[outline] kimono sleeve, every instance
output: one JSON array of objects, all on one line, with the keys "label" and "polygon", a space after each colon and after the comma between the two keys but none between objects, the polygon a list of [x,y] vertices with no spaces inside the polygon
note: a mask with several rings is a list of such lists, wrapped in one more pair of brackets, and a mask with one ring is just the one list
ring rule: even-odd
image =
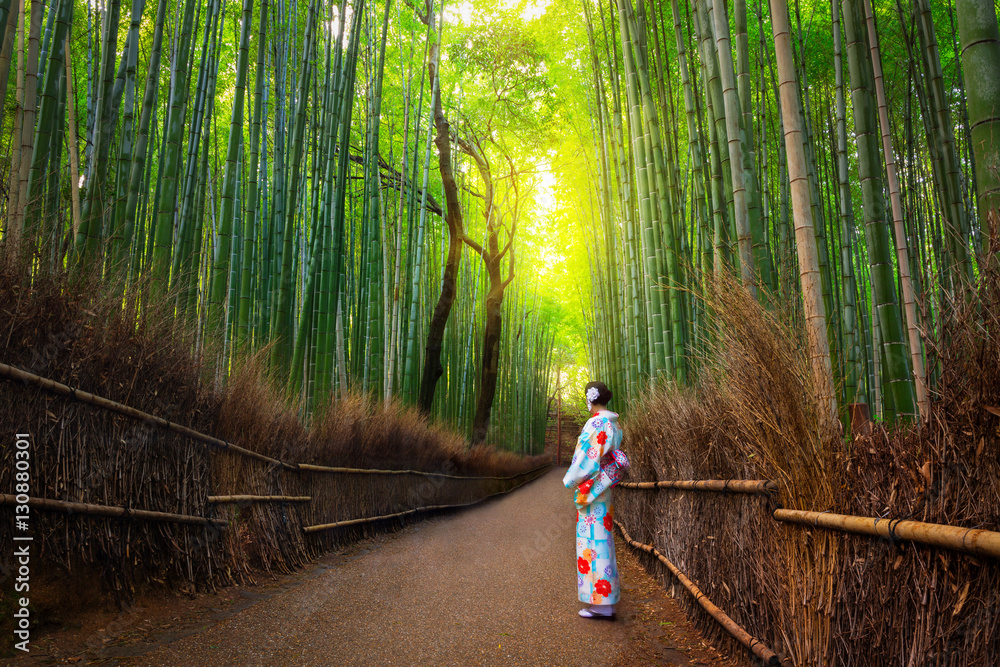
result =
[{"label": "kimono sleeve", "polygon": [[566,488],[571,489],[576,487],[586,480],[594,476],[600,470],[600,456],[602,452],[602,447],[597,441],[597,434],[601,431],[594,423],[598,419],[589,419],[579,437],[571,466],[563,478],[563,483]]}]

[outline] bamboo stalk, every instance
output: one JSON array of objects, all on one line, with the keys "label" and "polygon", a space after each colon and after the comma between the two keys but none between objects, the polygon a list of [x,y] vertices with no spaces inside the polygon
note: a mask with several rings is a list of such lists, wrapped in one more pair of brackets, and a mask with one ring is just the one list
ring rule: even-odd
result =
[{"label": "bamboo stalk", "polygon": [[826,311],[822,297],[822,281],[814,234],[806,159],[802,141],[804,131],[802,114],[797,95],[798,85],[790,46],[791,32],[788,22],[787,3],[783,0],[771,0],[772,27],[779,80],[778,86],[782,115],[790,187],[792,198],[800,276],[807,333],[808,353],[812,373],[813,389],[817,393],[821,425],[831,429],[837,424],[838,414],[832,374],[831,356],[827,331]]},{"label": "bamboo stalk", "polygon": [[331,523],[314,525],[303,527],[303,532],[308,533],[318,532],[340,527],[344,527],[399,517],[420,512],[442,509],[468,507],[483,502],[492,497],[512,492],[532,480],[528,479],[505,491],[496,492],[474,501],[467,503],[436,505],[419,507],[396,513],[384,515],[339,521]]},{"label": "bamboo stalk", "polygon": [[620,522],[614,521],[621,532],[624,539],[629,545],[642,550],[655,556],[669,569],[692,595],[699,604],[727,631],[738,641],[759,657],[770,665],[791,665],[791,661],[787,658],[782,659],[758,639],[750,634],[710,601],[698,587],[685,576],[682,572],[651,545],[640,543],[632,539]]},{"label": "bamboo stalk", "polygon": [[278,495],[274,496],[252,495],[223,495],[219,496],[208,496],[207,501],[211,504],[227,504],[242,503],[265,502],[308,502],[312,500],[312,496],[286,496]]},{"label": "bamboo stalk", "polygon": [[68,119],[67,123],[69,160],[71,181],[70,186],[71,201],[72,231],[74,238],[78,231],[81,219],[80,188],[80,177],[77,134],[76,103],[70,44],[70,37],[66,36],[65,58],[67,89],[67,96],[66,100]]},{"label": "bamboo stalk", "polygon": [[1000,532],[907,520],[866,517],[800,510],[778,509],[772,514],[775,520],[797,523],[846,532],[904,540],[970,553],[1000,558]]},{"label": "bamboo stalk", "polygon": [[741,493],[770,495],[778,491],[778,486],[775,482],[768,480],[667,480],[669,481],[646,482],[620,482],[619,487],[634,489],[668,489]]},{"label": "bamboo stalk", "polygon": [[906,235],[904,225],[896,161],[892,144],[878,38],[870,0],[861,0],[866,20],[878,111],[879,124],[885,158],[887,179],[895,236],[899,279],[902,295],[915,393],[920,417],[925,420],[929,418],[930,408],[922,351],[922,344],[917,317]]},{"label": "bamboo stalk", "polygon": [[[28,497],[28,506],[37,509],[62,512],[114,517],[133,518],[157,521],[203,525],[215,525],[224,526],[228,524],[227,520],[189,515],[119,507],[32,497]],[[14,494],[0,494],[0,505],[12,505],[23,504],[18,502]]]}]

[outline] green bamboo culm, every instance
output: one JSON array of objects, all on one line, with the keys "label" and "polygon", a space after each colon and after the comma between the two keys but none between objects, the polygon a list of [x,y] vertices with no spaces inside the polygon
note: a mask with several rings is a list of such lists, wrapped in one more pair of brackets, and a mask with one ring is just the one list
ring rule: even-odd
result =
[{"label": "green bamboo culm", "polygon": [[892,410],[887,408],[884,416],[887,422],[916,419],[918,415],[909,361],[909,350],[896,291],[893,263],[883,190],[881,157],[872,88],[872,76],[866,32],[863,26],[858,0],[843,0],[842,4],[854,111],[854,125],[859,154],[858,163],[861,182],[862,202],[874,298],[882,336],[882,349],[877,352],[884,355],[887,380],[886,393],[892,397]]},{"label": "green bamboo culm", "polygon": [[291,151],[292,165],[288,180],[289,187],[287,199],[288,204],[282,221],[280,272],[278,276],[278,288],[277,305],[271,321],[271,336],[273,343],[271,358],[271,366],[284,377],[290,370],[293,339],[293,243],[295,235],[295,221],[298,210],[298,195],[302,188],[302,163],[308,102],[315,55],[315,26],[318,0],[310,0],[301,60],[301,69],[298,80],[299,88],[295,99],[296,105],[294,111],[295,119],[291,138]]},{"label": "green bamboo culm", "polygon": [[[217,334],[222,331],[224,320],[223,303],[228,292],[228,284],[230,273],[231,245],[236,214],[237,162],[243,139],[243,118],[249,59],[249,43],[252,26],[253,0],[244,0],[243,4],[235,87],[229,135],[227,142],[225,171],[223,176],[218,243],[211,278],[208,317],[208,326]],[[266,0],[261,12],[261,22],[266,21]]]},{"label": "green bamboo culm", "polygon": [[94,142],[93,159],[86,182],[87,189],[82,209],[82,220],[76,241],[77,251],[89,257],[95,256],[103,231],[105,198],[103,190],[107,172],[110,152],[111,134],[114,120],[111,116],[113,75],[114,71],[120,8],[120,0],[111,0],[108,5],[102,44],[100,78],[94,83],[98,91],[95,104],[95,115],[93,125]]},{"label": "green bamboo culm", "polygon": [[[154,225],[150,228],[153,241],[150,262],[154,290],[160,294],[165,293],[169,285],[173,250],[173,228],[182,162],[181,145],[189,92],[188,80],[191,36],[193,32],[194,10],[197,4],[195,0],[186,0],[183,12],[172,70],[172,78],[177,82],[171,89],[167,115],[162,136],[163,151],[159,173],[157,199],[154,203],[156,213]],[[78,238],[87,236],[81,232]]]},{"label": "green bamboo culm", "polygon": [[1000,57],[1000,31],[996,7],[990,0],[956,0],[955,8],[961,45],[962,65],[967,86],[969,119],[972,135],[971,142],[976,164],[976,193],[979,222],[984,226],[990,213],[1000,216],[1000,128]]},{"label": "green bamboo culm", "polygon": [[61,131],[61,125],[56,128],[56,120],[65,101],[58,97],[60,79],[65,75],[66,40],[72,20],[73,4],[72,0],[61,0],[53,6],[52,15],[55,20],[55,29],[52,37],[53,47],[49,55],[42,86],[27,190],[25,224],[32,228],[40,222],[42,214],[42,199],[39,191],[46,176],[46,167],[50,158],[49,149],[51,136]]}]

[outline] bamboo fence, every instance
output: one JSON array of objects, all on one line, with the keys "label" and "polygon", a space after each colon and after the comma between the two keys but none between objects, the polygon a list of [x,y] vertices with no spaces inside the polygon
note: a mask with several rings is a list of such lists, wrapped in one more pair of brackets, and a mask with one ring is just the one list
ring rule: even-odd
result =
[{"label": "bamboo fence", "polygon": [[[890,518],[866,517],[823,512],[787,509],[778,507],[770,514],[774,520],[886,539],[898,542],[909,542],[952,550],[968,554],[1000,558],[1000,532],[979,529]],[[633,540],[623,525],[615,521],[627,543],[656,557],[670,570],[712,618],[741,644],[770,664],[793,664],[789,658],[779,659],[776,655],[707,599],[700,590],[672,563],[653,546]],[[667,489],[687,491],[714,492],[732,491],[736,493],[761,494],[774,498],[778,495],[778,485],[770,480],[666,480],[665,481],[623,482],[618,485],[628,489],[645,490]]]},{"label": "bamboo fence", "polygon": [[[406,467],[404,457],[388,461],[399,469],[292,462],[315,447],[293,416],[277,422],[251,403],[228,411],[242,422],[216,418],[221,406],[211,406],[199,390],[143,385],[172,380],[171,373],[149,373],[136,368],[134,378],[118,385],[146,405],[135,406],[7,364],[0,364],[0,376],[12,381],[0,384],[0,401],[6,406],[0,418],[18,431],[32,433],[32,511],[32,532],[58,571],[90,571],[119,602],[132,599],[139,588],[152,582],[213,587],[231,581],[252,581],[257,571],[290,571],[321,552],[391,526],[407,516],[474,505],[533,480],[550,468],[548,463],[508,474],[477,474],[471,463],[427,460]],[[377,414],[358,413],[319,437],[343,441],[398,437],[407,424],[379,423]],[[256,451],[204,432],[209,426],[258,447],[245,433],[265,433],[280,446]],[[0,460],[7,479],[14,469],[11,451],[1,453]],[[14,496],[0,494],[0,507],[14,504]],[[193,425],[181,425],[173,415],[184,415]],[[56,513],[73,515],[74,521],[54,519]],[[380,449],[364,442],[354,449]],[[9,531],[3,531],[0,544],[10,540]],[[334,459],[352,459],[345,451]],[[240,393],[240,400],[255,400]]]},{"label": "bamboo fence", "polygon": [[156,426],[169,430],[198,442],[204,443],[223,451],[227,451],[292,471],[307,471],[311,472],[390,475],[410,475],[459,479],[484,479],[509,480],[538,471],[541,467],[507,476],[479,476],[457,475],[439,472],[404,469],[400,470],[359,468],[292,463],[272,458],[205,434],[171,421],[122,404],[0,362],[0,377],[32,385],[49,392],[102,408]]}]

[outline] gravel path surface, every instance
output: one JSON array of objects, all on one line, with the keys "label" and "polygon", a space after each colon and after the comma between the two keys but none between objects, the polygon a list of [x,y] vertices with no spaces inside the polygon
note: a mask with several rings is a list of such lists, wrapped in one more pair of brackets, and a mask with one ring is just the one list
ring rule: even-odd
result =
[{"label": "gravel path surface", "polygon": [[[638,602],[629,600],[629,582],[623,580],[624,592],[617,623],[579,618],[574,563],[574,508],[569,494],[561,485],[562,466],[523,487],[476,507],[408,526],[373,550],[346,560],[321,561],[300,585],[277,592],[189,636],[181,636],[140,657],[138,664],[174,667],[178,665],[397,665],[611,666],[630,653],[626,645],[635,639],[629,627],[644,615]],[[707,662],[661,659],[658,664],[698,665]]]}]

